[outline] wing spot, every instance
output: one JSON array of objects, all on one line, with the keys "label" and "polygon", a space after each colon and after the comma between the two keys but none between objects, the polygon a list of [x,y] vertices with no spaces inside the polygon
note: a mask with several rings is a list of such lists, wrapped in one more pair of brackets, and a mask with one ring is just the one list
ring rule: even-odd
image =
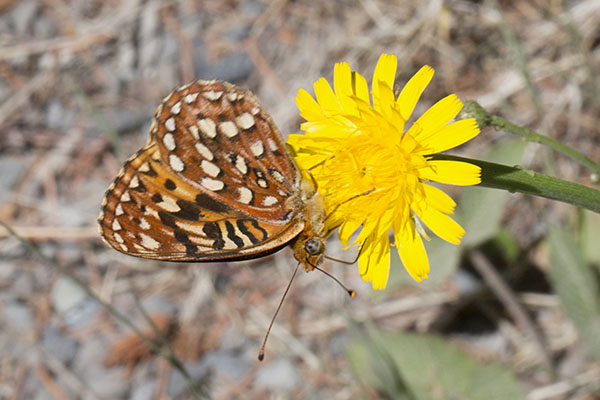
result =
[{"label": "wing spot", "polygon": [[113,231],[118,231],[122,229],[121,225],[120,224],[117,219],[113,219],[112,227]]},{"label": "wing spot", "polygon": [[192,93],[185,96],[185,99],[184,99],[187,104],[191,104],[195,102],[198,96],[198,95],[197,91],[196,93]]},{"label": "wing spot", "polygon": [[221,97],[223,93],[223,91],[219,91],[209,90],[211,91],[206,91],[202,93],[203,97],[210,101],[218,101]]},{"label": "wing spot", "polygon": [[121,196],[120,201],[123,202],[127,202],[131,201],[131,199],[130,195],[128,191],[125,191]]},{"label": "wing spot", "polygon": [[177,203],[175,199],[169,196],[162,196],[162,200],[161,202],[157,202],[157,205],[161,207],[164,210],[170,212],[178,212],[182,209],[181,208]]},{"label": "wing spot", "polygon": [[231,121],[225,121],[219,124],[219,128],[220,132],[227,136],[228,138],[232,138],[238,135],[239,131],[236,125]]},{"label": "wing spot", "polygon": [[176,190],[177,188],[177,186],[175,182],[170,179],[166,179],[164,185],[165,188],[171,191]]},{"label": "wing spot", "polygon": [[172,169],[177,172],[181,172],[184,170],[185,166],[183,162],[178,156],[174,154],[170,154],[169,157],[169,164]]},{"label": "wing spot", "polygon": [[134,175],[129,184],[129,188],[131,188],[133,189],[139,186],[140,182],[138,177]]},{"label": "wing spot", "polygon": [[129,250],[128,248],[125,244],[121,243],[120,242],[119,246],[123,252],[128,252]]},{"label": "wing spot", "polygon": [[205,177],[200,182],[202,186],[211,191],[217,191],[222,190],[225,186],[224,182],[210,178]]},{"label": "wing spot", "polygon": [[178,115],[180,113],[181,109],[181,101],[179,101],[171,107],[171,113],[175,115]]},{"label": "wing spot", "polygon": [[125,214],[123,209],[122,204],[119,203],[115,209],[115,215],[118,216]]},{"label": "wing spot", "polygon": [[235,158],[235,167],[244,175],[248,173],[248,168],[246,160],[242,157],[234,154]]},{"label": "wing spot", "polygon": [[197,126],[196,125],[192,125],[188,128],[194,138],[198,140],[200,139],[199,135],[199,131]]},{"label": "wing spot", "polygon": [[119,243],[124,243],[124,240],[121,235],[117,233],[113,233],[113,236],[115,240]]},{"label": "wing spot", "polygon": [[170,133],[166,133],[163,137],[162,141],[166,148],[170,151],[172,151],[176,149],[176,144],[174,136]]},{"label": "wing spot", "polygon": [[263,199],[262,204],[265,206],[271,206],[277,204],[279,201],[276,197],[272,196],[267,196]]},{"label": "wing spot", "polygon": [[165,124],[164,124],[167,130],[172,132],[175,131],[176,127],[175,120],[172,116],[165,121]]},{"label": "wing spot", "polygon": [[241,129],[246,130],[251,128],[255,125],[255,121],[253,116],[250,114],[246,112],[245,112],[240,115],[236,117],[236,123]]},{"label": "wing spot", "polygon": [[257,183],[260,187],[264,188],[268,188],[268,184],[266,180],[262,178],[258,178],[260,179],[257,179]]},{"label": "wing spot", "polygon": [[151,227],[151,226],[146,219],[142,217],[140,220],[139,225],[141,229],[146,230],[150,229]]},{"label": "wing spot", "polygon": [[287,181],[286,180],[285,178],[278,170],[274,169],[269,169],[268,171],[269,173],[278,183],[283,184]]},{"label": "wing spot", "polygon": [[147,249],[152,250],[156,250],[160,247],[160,243],[151,237],[147,235],[144,233],[139,233],[139,237],[141,238],[141,245]]},{"label": "wing spot", "polygon": [[255,142],[250,145],[250,149],[255,157],[261,157],[264,153],[264,146],[261,140]]},{"label": "wing spot", "polygon": [[277,151],[279,147],[278,146],[275,141],[271,138],[268,138],[267,141],[268,144],[270,149],[274,152]]},{"label": "wing spot", "polygon": [[218,166],[211,162],[206,160],[202,160],[201,165],[202,170],[207,174],[212,177],[214,178],[218,176],[220,174],[221,170]]},{"label": "wing spot", "polygon": [[212,119],[206,118],[199,120],[197,124],[200,131],[210,138],[215,138],[217,134],[215,122]]},{"label": "wing spot", "polygon": [[238,188],[239,196],[239,201],[244,204],[248,205],[252,202],[253,198],[253,192],[249,189],[245,187],[240,187]]},{"label": "wing spot", "polygon": [[211,161],[215,158],[213,154],[208,147],[203,144],[199,142],[198,142],[194,145],[196,149],[199,152],[202,157],[210,161]]},{"label": "wing spot", "polygon": [[226,96],[229,101],[233,103],[234,102],[238,101],[238,99],[241,99],[241,96],[234,92],[229,92],[231,93],[227,93]]}]

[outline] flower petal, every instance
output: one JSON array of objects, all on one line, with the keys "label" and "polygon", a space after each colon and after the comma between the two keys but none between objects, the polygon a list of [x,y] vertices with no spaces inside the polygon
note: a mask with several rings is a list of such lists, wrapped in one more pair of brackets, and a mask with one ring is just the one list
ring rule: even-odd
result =
[{"label": "flower petal", "polygon": [[319,80],[315,81],[313,85],[317,101],[323,110],[324,114],[328,115],[333,114],[339,113],[341,111],[341,107],[334,93],[329,84],[322,76]]},{"label": "flower petal", "polygon": [[428,274],[430,270],[427,254],[421,238],[417,233],[413,225],[412,231],[406,230],[402,232],[394,232],[396,242],[396,246],[400,257],[405,268],[412,278],[419,282],[428,279]]},{"label": "flower petal", "polygon": [[402,116],[405,120],[408,120],[414,109],[422,93],[431,80],[434,74],[434,70],[429,66],[425,65],[410,79],[402,90],[396,101],[397,106],[399,109]]},{"label": "flower petal", "polygon": [[453,214],[456,204],[453,199],[441,190],[433,186],[427,184],[423,184],[422,187],[424,191],[427,204],[437,210],[446,214]]},{"label": "flower petal", "polygon": [[481,171],[480,167],[470,163],[460,161],[444,160],[432,160],[428,162],[430,168],[425,168],[420,170],[419,173],[422,179],[426,179],[437,182],[455,185],[478,185],[481,181]]},{"label": "flower petal", "polygon": [[464,119],[452,123],[443,127],[425,138],[423,134],[420,140],[423,147],[430,149],[431,153],[438,153],[458,146],[468,141],[480,133],[475,119]]},{"label": "flower petal", "polygon": [[397,59],[395,55],[389,55],[383,52],[378,61],[374,73],[372,86],[373,90],[373,105],[374,109],[381,112],[382,108],[381,107],[383,103],[380,97],[382,95],[381,91],[381,87],[387,87],[392,95],[392,103],[393,101],[393,93],[391,89],[393,87],[397,68]]},{"label": "flower petal", "polygon": [[371,282],[374,290],[378,290],[385,289],[389,278],[390,256],[390,247],[387,237],[378,239],[371,238],[365,244],[359,256],[358,264],[360,273],[364,281]]},{"label": "flower petal", "polygon": [[321,108],[319,105],[307,91],[303,89],[299,89],[297,95],[295,99],[297,106],[301,111],[300,115],[308,121],[322,118],[324,116]]},{"label": "flower petal", "polygon": [[342,63],[337,63],[334,68],[334,90],[336,95],[342,106],[344,113],[352,114],[356,114],[356,107],[351,98],[353,94],[352,81],[352,73],[349,65],[346,61]]},{"label": "flower petal", "polygon": [[458,113],[462,107],[462,103],[456,96],[452,94],[439,101],[430,108],[420,117],[419,117],[407,132],[409,134],[413,136],[419,142],[424,139],[427,139],[432,133],[436,132],[450,122]]},{"label": "flower petal", "polygon": [[465,233],[465,230],[456,222],[448,216],[432,208],[428,208],[419,213],[418,215],[421,220],[432,232],[445,241],[458,245]]}]

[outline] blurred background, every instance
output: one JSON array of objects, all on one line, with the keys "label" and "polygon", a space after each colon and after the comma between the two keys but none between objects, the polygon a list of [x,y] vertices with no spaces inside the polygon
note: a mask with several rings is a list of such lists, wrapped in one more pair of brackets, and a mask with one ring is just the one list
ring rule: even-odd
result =
[{"label": "blurred background", "polygon": [[[600,399],[600,293],[598,289],[600,216],[547,200],[482,188],[443,188],[459,202],[456,218],[468,232],[461,247],[432,239],[427,245],[432,269],[428,283],[413,283],[394,254],[388,290],[376,292],[360,279],[357,266],[328,262],[322,266],[359,293],[354,300],[319,271],[298,276],[274,326],[263,364],[256,361],[262,338],[296,264],[289,249],[262,259],[237,263],[177,264],[138,259],[120,254],[102,243],[95,227],[102,197],[125,160],[146,142],[153,111],[173,88],[196,79],[223,79],[253,90],[285,134],[299,132],[300,119],[293,99],[299,87],[312,91],[312,82],[322,76],[331,81],[335,62],[346,61],[369,80],[382,51],[399,57],[397,84],[401,85],[425,63],[437,71],[416,110],[417,115],[446,95],[454,92],[463,100],[474,99],[491,112],[559,140],[600,162],[600,1],[364,0],[339,1],[277,0],[174,1],[113,0],[1,0],[0,9],[0,218],[50,259],[69,271],[151,337],[150,317],[207,399]],[[0,226],[0,399],[190,399],[189,382],[166,360],[153,356],[147,345],[69,279]],[[474,140],[451,153],[526,168],[591,186],[590,172],[565,157],[488,128]],[[355,250],[343,251],[334,234],[328,245],[330,255],[353,260]]]}]

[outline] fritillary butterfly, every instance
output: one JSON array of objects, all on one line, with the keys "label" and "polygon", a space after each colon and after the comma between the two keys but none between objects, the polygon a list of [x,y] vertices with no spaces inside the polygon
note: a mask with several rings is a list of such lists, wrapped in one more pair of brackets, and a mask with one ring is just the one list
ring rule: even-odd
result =
[{"label": "fritillary butterfly", "polygon": [[128,160],[106,193],[98,221],[101,235],[110,246],[128,255],[157,260],[209,262],[221,260],[244,260],[271,254],[288,244],[292,245],[295,257],[308,271],[321,262],[325,248],[324,214],[321,200],[308,180],[303,180],[300,172],[286,146],[279,130],[251,92],[222,81],[198,81],[177,89],[167,96],[155,112],[148,143]]}]

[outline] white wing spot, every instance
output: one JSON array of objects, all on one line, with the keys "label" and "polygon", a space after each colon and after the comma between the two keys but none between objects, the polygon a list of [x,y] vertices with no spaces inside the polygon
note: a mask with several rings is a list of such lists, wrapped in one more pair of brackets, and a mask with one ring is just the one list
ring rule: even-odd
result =
[{"label": "white wing spot", "polygon": [[249,189],[245,187],[240,187],[238,188],[239,194],[239,201],[244,204],[250,204],[253,198],[253,192]]},{"label": "white wing spot", "polygon": [[247,174],[248,170],[247,164],[245,159],[242,157],[238,155],[236,157],[235,167],[243,174]]},{"label": "white wing spot", "polygon": [[116,208],[115,209],[115,215],[118,216],[125,214],[123,209],[122,204],[118,204]]},{"label": "white wing spot", "polygon": [[128,248],[125,244],[121,243],[120,242],[119,246],[123,252],[128,252],[129,249]]},{"label": "white wing spot", "polygon": [[191,132],[195,139],[200,139],[199,135],[199,131],[197,126],[193,125],[192,125],[188,128],[190,132]]},{"label": "white wing spot", "polygon": [[171,107],[171,113],[175,115],[178,115],[180,113],[181,109],[181,101],[179,101]]},{"label": "white wing spot", "polygon": [[191,232],[192,232],[197,235],[202,236],[206,236],[206,234],[203,230],[203,224],[199,224],[189,223],[182,221],[175,221],[175,224],[180,228],[186,231]]},{"label": "white wing spot", "polygon": [[121,225],[120,224],[117,219],[113,219],[112,227],[113,231],[117,231],[122,229]]},{"label": "white wing spot", "polygon": [[250,128],[255,125],[255,121],[253,116],[250,114],[246,112],[244,112],[244,113],[236,117],[236,122],[237,124],[240,128],[245,130]]},{"label": "white wing spot", "polygon": [[113,236],[115,240],[119,243],[124,243],[124,239],[122,238],[120,234],[116,233],[114,233]]},{"label": "white wing spot", "polygon": [[139,171],[143,172],[147,172],[150,171],[150,166],[148,162],[144,162],[139,168]]},{"label": "white wing spot", "polygon": [[258,114],[260,112],[260,108],[255,106],[255,107],[252,108],[251,113],[254,115]]},{"label": "white wing spot", "polygon": [[144,215],[148,215],[153,217],[157,219],[160,219],[158,212],[154,209],[150,207],[146,206],[146,210],[144,211]]},{"label": "white wing spot", "polygon": [[217,134],[216,130],[216,126],[213,120],[212,120],[208,118],[203,118],[205,119],[200,120],[197,124],[199,128],[204,134],[210,138],[215,138]]},{"label": "white wing spot", "polygon": [[199,152],[202,157],[210,161],[214,160],[214,156],[210,149],[203,144],[199,142],[198,142],[194,145],[196,149]]},{"label": "white wing spot", "polygon": [[268,138],[267,141],[270,149],[274,152],[278,150],[278,147],[276,143],[272,138]]},{"label": "white wing spot", "polygon": [[176,143],[174,137],[171,133],[166,133],[163,137],[163,139],[162,139],[165,146],[169,151],[172,151],[176,149]]},{"label": "white wing spot", "polygon": [[263,141],[257,141],[250,145],[250,149],[254,155],[255,157],[259,157],[263,155],[264,151],[264,146],[262,142]]},{"label": "white wing spot", "polygon": [[131,180],[129,184],[129,188],[135,188],[139,186],[140,182],[139,183],[139,178],[136,176],[134,176]]},{"label": "white wing spot", "polygon": [[140,222],[139,225],[143,230],[147,230],[151,228],[151,226],[147,221],[144,217],[140,218]]},{"label": "white wing spot", "polygon": [[236,102],[234,101],[238,100],[238,94],[234,92],[230,93],[227,93],[226,95],[227,99],[231,102]]},{"label": "white wing spot", "polygon": [[282,184],[285,183],[285,178],[279,171],[275,170],[271,170],[270,173],[276,181]]},{"label": "white wing spot", "polygon": [[184,99],[187,104],[191,104],[191,103],[195,102],[198,96],[198,95],[197,91],[196,93],[192,93],[185,96],[185,99]]},{"label": "white wing spot", "polygon": [[267,196],[263,199],[262,204],[265,206],[271,206],[278,203],[278,199],[276,197],[272,196]]},{"label": "white wing spot", "polygon": [[155,250],[159,248],[160,248],[160,243],[151,237],[143,233],[139,233],[139,237],[141,238],[141,245],[147,249],[151,250]]},{"label": "white wing spot", "polygon": [[120,201],[123,202],[127,202],[131,201],[131,199],[130,195],[128,191],[125,191],[121,196]]},{"label": "white wing spot", "polygon": [[181,172],[184,170],[185,166],[183,162],[178,156],[174,154],[170,154],[169,157],[169,164],[172,169],[177,172]]},{"label": "white wing spot", "polygon": [[202,186],[209,190],[214,191],[218,191],[224,188],[225,184],[221,181],[210,178],[205,177],[200,182]]},{"label": "white wing spot", "polygon": [[258,181],[257,182],[259,186],[263,188],[267,188],[268,186],[268,184],[266,180],[261,178],[256,180]]},{"label": "white wing spot", "polygon": [[225,121],[219,124],[219,130],[228,137],[231,138],[235,137],[239,132],[239,131],[236,125],[231,121]]},{"label": "white wing spot", "polygon": [[163,201],[156,204],[166,211],[171,212],[179,212],[181,209],[179,205],[177,204],[175,199],[169,196],[167,196],[163,194],[162,197]]},{"label": "white wing spot", "polygon": [[172,132],[175,131],[176,127],[175,121],[173,117],[169,117],[165,122],[165,126],[167,130]]},{"label": "white wing spot", "polygon": [[217,91],[209,90],[211,91],[206,91],[201,94],[207,99],[211,101],[216,101],[220,99],[223,93],[223,91]]},{"label": "white wing spot", "polygon": [[214,178],[218,176],[221,171],[219,167],[211,162],[206,160],[202,160],[201,165],[201,167],[205,173]]}]

